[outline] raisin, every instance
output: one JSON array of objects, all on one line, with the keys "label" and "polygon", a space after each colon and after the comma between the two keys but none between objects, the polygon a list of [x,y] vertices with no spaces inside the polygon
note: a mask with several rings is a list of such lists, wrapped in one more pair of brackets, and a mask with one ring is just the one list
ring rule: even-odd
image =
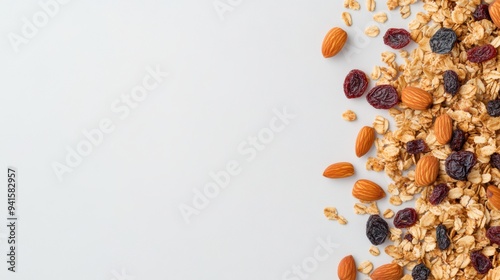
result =
[{"label": "raisin", "polygon": [[452,136],[450,142],[450,147],[453,151],[457,151],[461,150],[467,139],[467,136],[465,132],[460,129],[455,129],[452,134]]},{"label": "raisin", "polygon": [[493,117],[497,117],[500,116],[500,100],[492,100],[488,102],[486,108],[487,106],[487,111],[489,115]]},{"label": "raisin", "polygon": [[447,234],[446,227],[443,225],[438,225],[436,229],[436,238],[438,246],[440,250],[445,250],[449,247],[451,243],[449,238]]},{"label": "raisin", "polygon": [[445,168],[446,172],[450,177],[454,179],[463,181],[467,179],[467,175],[469,174],[473,167],[477,162],[475,154],[469,151],[458,151],[456,152],[452,152],[445,161]]},{"label": "raisin", "polygon": [[435,186],[429,198],[429,202],[433,205],[437,205],[443,201],[447,196],[449,191],[449,187],[446,184],[442,183]]},{"label": "raisin", "polygon": [[404,29],[396,28],[389,28],[386,32],[383,38],[384,44],[394,49],[400,49],[406,46],[410,43],[411,38],[410,37],[410,33]]},{"label": "raisin", "polygon": [[404,236],[404,239],[408,240],[410,243],[413,239],[413,238],[412,234],[408,233]]},{"label": "raisin", "polygon": [[383,243],[389,234],[389,227],[386,221],[383,219],[378,215],[371,215],[368,220],[366,226],[366,234],[368,238],[373,245],[379,245]]},{"label": "raisin", "polygon": [[399,97],[396,88],[390,85],[380,85],[375,87],[370,90],[366,97],[368,102],[372,106],[377,109],[389,109],[396,105],[399,101]]},{"label": "raisin", "polygon": [[457,73],[452,70],[445,70],[443,74],[443,79],[445,92],[450,93],[453,97],[458,91],[460,86],[459,79]]},{"label": "raisin", "polygon": [[491,241],[489,242],[500,245],[500,226],[494,226],[492,227],[491,227],[487,230],[486,234],[487,238]]},{"label": "raisin", "polygon": [[414,140],[407,142],[406,147],[407,153],[410,154],[417,154],[428,151],[428,148],[424,140],[420,139],[416,139],[418,140]]},{"label": "raisin", "polygon": [[433,52],[439,54],[445,54],[450,53],[453,48],[455,43],[457,40],[457,36],[455,32],[451,29],[447,28],[441,28],[431,37],[430,42],[430,47],[432,51]]},{"label": "raisin", "polygon": [[473,13],[473,16],[476,21],[482,20],[484,19],[491,20],[491,18],[488,9],[489,5],[487,4],[480,4],[482,5],[478,5],[476,9]]},{"label": "raisin", "polygon": [[500,154],[495,152],[496,153],[493,153],[490,157],[490,162],[491,166],[495,168],[500,169]]},{"label": "raisin", "polygon": [[430,274],[430,270],[422,263],[420,263],[413,268],[412,272],[411,276],[412,275],[413,280],[427,280]]},{"label": "raisin", "polygon": [[467,51],[467,58],[470,62],[479,63],[489,60],[496,57],[497,53],[497,51],[495,47],[490,44],[485,44],[487,45],[477,46]]},{"label": "raisin", "polygon": [[475,270],[480,274],[486,274],[491,268],[492,270],[492,263],[490,259],[483,254],[482,254],[480,250],[476,251],[471,252],[470,256],[471,262]]},{"label": "raisin", "polygon": [[418,216],[416,210],[412,208],[404,208],[406,209],[399,210],[396,214],[394,218],[394,224],[396,228],[405,228],[413,226],[417,221],[418,220]]},{"label": "raisin", "polygon": [[349,72],[344,81],[343,87],[346,97],[350,99],[353,98],[357,98],[362,96],[366,90],[368,85],[368,80],[366,75],[362,70],[354,69]]}]

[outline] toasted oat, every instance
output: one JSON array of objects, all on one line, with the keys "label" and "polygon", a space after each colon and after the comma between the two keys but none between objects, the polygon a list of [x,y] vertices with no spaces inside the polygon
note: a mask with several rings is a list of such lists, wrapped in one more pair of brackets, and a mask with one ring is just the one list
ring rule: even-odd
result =
[{"label": "toasted oat", "polygon": [[372,254],[374,256],[378,256],[380,255],[380,251],[377,246],[372,245],[369,250],[370,254]]},{"label": "toasted oat", "polygon": [[411,14],[410,6],[408,5],[403,5],[405,6],[400,6],[400,13],[402,18],[404,19],[408,18]]},{"label": "toasted oat", "polygon": [[357,117],[356,113],[351,110],[349,110],[345,111],[342,115],[342,118],[347,121],[353,121],[357,119]]},{"label": "toasted oat", "polygon": [[344,22],[346,26],[351,26],[352,24],[352,18],[350,14],[350,13],[347,12],[343,12],[341,15],[342,19]]},{"label": "toasted oat", "polygon": [[356,203],[354,206],[354,210],[355,214],[363,215],[367,213],[366,210],[367,210],[367,206],[363,204],[359,203]]},{"label": "toasted oat", "polygon": [[377,133],[382,135],[386,133],[389,127],[389,121],[383,117],[381,116],[376,116],[375,121],[374,119],[373,126],[374,128]]},{"label": "toasted oat", "polygon": [[375,37],[379,35],[380,31],[378,27],[374,25],[370,26],[365,29],[365,34],[370,37]]},{"label": "toasted oat", "polygon": [[338,216],[338,220],[337,220],[339,224],[344,225],[346,225],[348,222],[346,218],[340,215]]},{"label": "toasted oat", "polygon": [[376,6],[375,0],[366,0],[366,4],[368,12],[369,11],[373,11],[375,10],[375,6]]},{"label": "toasted oat", "polygon": [[337,220],[339,216],[338,215],[337,209],[334,207],[326,207],[324,210],[324,214],[327,219],[332,220]]},{"label": "toasted oat", "polygon": [[384,218],[388,219],[392,218],[395,214],[393,210],[389,209],[386,209],[383,214]]},{"label": "toasted oat", "polygon": [[387,0],[387,6],[389,10],[392,10],[399,6],[398,1],[399,0]]},{"label": "toasted oat", "polygon": [[357,270],[362,273],[368,275],[373,269],[373,264],[369,261],[364,261],[358,266]]},{"label": "toasted oat", "polygon": [[374,20],[379,23],[384,23],[386,22],[388,18],[386,13],[384,12],[378,12],[380,13],[376,13],[373,17]]}]

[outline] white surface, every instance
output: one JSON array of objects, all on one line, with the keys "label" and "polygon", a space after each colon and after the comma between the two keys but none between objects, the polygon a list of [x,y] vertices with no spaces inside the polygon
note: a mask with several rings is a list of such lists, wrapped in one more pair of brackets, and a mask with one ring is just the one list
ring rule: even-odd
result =
[{"label": "white surface", "polygon": [[[369,243],[363,231],[367,216],[355,216],[352,209],[355,201],[350,194],[352,182],[360,178],[368,178],[386,186],[384,175],[363,170],[366,157],[357,160],[354,154],[354,140],[360,127],[371,124],[375,116],[385,112],[369,107],[364,98],[349,100],[344,97],[341,84],[347,72],[355,67],[370,73],[373,65],[380,64],[380,52],[389,49],[382,44],[382,36],[388,27],[406,27],[397,10],[392,12],[388,24],[379,24],[382,34],[373,40],[361,34],[365,27],[373,23],[362,0],[362,11],[351,11],[354,26],[346,29],[350,36],[346,49],[333,59],[324,59],[320,51],[323,37],[332,26],[343,26],[340,16],[343,9],[341,0],[303,1],[222,1],[235,6],[220,19],[212,1],[73,1],[60,7],[60,11],[15,53],[9,41],[10,32],[21,34],[24,16],[29,19],[42,10],[36,2],[5,0],[0,3],[0,72],[2,90],[0,106],[0,169],[12,164],[19,169],[19,194],[18,273],[9,273],[4,262],[0,267],[0,279],[68,279],[121,280],[124,273],[138,280],[167,279],[197,280],[254,279],[301,279],[284,276],[287,271],[314,256],[320,238],[326,240],[328,236],[339,246],[305,276],[312,280],[335,279],[338,260],[352,253],[358,262],[368,259],[379,265],[389,260],[387,256],[373,257],[368,253]],[[74,149],[84,138],[81,131],[95,129],[104,118],[109,118],[116,127],[71,173],[64,174],[61,183],[51,168],[54,161],[64,163],[67,145]],[[187,224],[178,209],[181,204],[192,204],[194,188],[200,190],[212,180],[208,173],[221,171],[232,159],[239,164],[241,173],[231,177],[230,184]],[[157,67],[171,74],[124,119],[111,110],[111,104],[143,81],[147,67]],[[296,117],[252,158],[237,150],[240,144],[264,130],[275,115],[273,111],[285,108]],[[333,181],[320,176],[325,167],[336,161],[352,161],[358,168],[354,178]],[[325,219],[322,212],[325,206],[334,206],[350,221],[346,227]],[[349,108],[358,113],[358,120],[352,123],[341,120],[341,112]],[[6,182],[0,193],[1,225],[5,224]],[[0,226],[2,257],[6,253],[5,226]],[[384,1],[379,1],[376,11],[387,11]],[[389,206],[385,201],[379,204],[381,211]]]}]

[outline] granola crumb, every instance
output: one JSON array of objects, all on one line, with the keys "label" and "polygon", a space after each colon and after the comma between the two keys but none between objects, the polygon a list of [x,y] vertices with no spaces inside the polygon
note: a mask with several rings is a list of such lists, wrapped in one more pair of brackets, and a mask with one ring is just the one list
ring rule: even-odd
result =
[{"label": "granola crumb", "polygon": [[357,119],[357,117],[356,113],[351,110],[349,110],[345,111],[342,115],[342,118],[347,121],[353,121]]},{"label": "granola crumb", "polygon": [[394,211],[390,209],[386,209],[383,214],[384,218],[389,219],[393,217],[395,213],[394,212]]},{"label": "granola crumb", "polygon": [[357,270],[362,273],[368,275],[373,269],[373,264],[369,261],[364,261],[358,266]]},{"label": "granola crumb", "polygon": [[374,256],[378,256],[380,255],[380,251],[379,248],[373,245],[372,245],[369,250],[370,254]]},{"label": "granola crumb", "polygon": [[378,27],[374,25],[370,26],[365,29],[365,34],[370,37],[377,37],[379,35],[380,31]]},{"label": "granola crumb", "polygon": [[367,10],[371,12],[375,10],[376,3],[375,0],[366,0],[366,2]]},{"label": "granola crumb", "polygon": [[378,12],[380,13],[376,13],[373,17],[374,20],[379,23],[385,23],[388,19],[387,14],[384,12]]},{"label": "granola crumb", "polygon": [[346,26],[351,26],[352,24],[352,18],[350,14],[351,13],[345,12],[344,11],[341,15],[341,17],[344,22]]}]

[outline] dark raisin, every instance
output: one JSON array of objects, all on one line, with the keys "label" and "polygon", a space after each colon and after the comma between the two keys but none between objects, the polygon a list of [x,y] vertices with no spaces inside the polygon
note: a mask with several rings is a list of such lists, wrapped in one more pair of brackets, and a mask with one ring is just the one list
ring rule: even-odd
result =
[{"label": "dark raisin", "polygon": [[477,6],[475,11],[473,12],[473,16],[476,21],[482,20],[485,19],[491,20],[491,18],[488,9],[489,5],[487,4],[481,4]]},{"label": "dark raisin", "polygon": [[429,202],[433,205],[437,205],[443,201],[447,196],[449,191],[449,187],[444,183],[442,183],[435,186],[429,198]]},{"label": "dark raisin", "polygon": [[495,168],[500,169],[500,154],[498,153],[493,153],[490,157],[490,165]]},{"label": "dark raisin", "polygon": [[497,53],[497,51],[495,47],[490,44],[485,44],[487,45],[477,46],[467,51],[467,58],[470,62],[479,63],[489,60],[496,57]]},{"label": "dark raisin", "polygon": [[487,238],[489,239],[491,243],[500,245],[500,226],[493,226],[488,229],[486,233]]},{"label": "dark raisin", "polygon": [[492,100],[488,102],[486,108],[487,106],[487,111],[489,115],[493,117],[497,117],[500,116],[500,100]]},{"label": "dark raisin", "polygon": [[366,97],[368,102],[372,106],[377,109],[389,109],[396,105],[399,101],[399,97],[397,91],[393,86],[389,85],[380,85],[375,87],[370,90]]},{"label": "dark raisin", "polygon": [[460,86],[459,79],[457,73],[452,70],[445,70],[443,74],[443,79],[445,92],[450,93],[453,97],[458,91]]},{"label": "dark raisin", "polygon": [[366,229],[366,234],[368,238],[373,245],[379,245],[383,243],[389,234],[389,227],[386,221],[378,215],[371,215],[368,220],[367,222]]},{"label": "dark raisin", "polygon": [[492,270],[492,263],[490,259],[480,252],[482,251],[480,250],[476,251],[471,252],[470,256],[471,262],[476,271],[480,274],[486,274],[491,268]]},{"label": "dark raisin", "polygon": [[396,228],[405,228],[413,226],[417,221],[418,219],[418,215],[415,209],[411,208],[404,208],[406,209],[399,210],[396,214],[394,220],[394,224]]},{"label": "dark raisin", "polygon": [[394,49],[400,49],[406,46],[410,43],[411,38],[410,37],[410,33],[404,29],[396,28],[389,28],[386,32],[383,38],[384,44]]},{"label": "dark raisin", "polygon": [[445,161],[445,168],[447,175],[456,180],[460,180],[462,181],[466,180],[468,175],[472,169],[472,168],[477,162],[475,154],[469,151],[459,151],[455,152],[452,152]]},{"label": "dark raisin", "polygon": [[418,140],[414,140],[407,142],[406,147],[407,153],[410,154],[417,154],[428,151],[428,148],[424,140],[420,139],[416,139]]},{"label": "dark raisin", "polygon": [[436,238],[438,246],[440,250],[445,250],[449,247],[451,243],[449,238],[447,234],[446,227],[443,225],[438,225],[436,229]]},{"label": "dark raisin", "polygon": [[362,96],[366,90],[368,85],[368,80],[366,75],[362,70],[354,69],[349,72],[344,81],[343,87],[346,97],[350,99],[353,98],[357,98]]},{"label": "dark raisin", "polygon": [[413,280],[427,280],[430,274],[430,270],[422,263],[420,263],[413,268],[412,272],[412,276]]},{"label": "dark raisin", "polygon": [[404,236],[404,239],[409,240],[407,241],[412,242],[413,238],[412,234],[408,233]]},{"label": "dark raisin", "polygon": [[453,151],[457,151],[461,150],[467,139],[467,136],[465,132],[460,129],[455,129],[452,134],[452,136],[450,142],[450,147]]},{"label": "dark raisin", "polygon": [[432,52],[439,54],[445,54],[450,53],[453,48],[455,43],[457,40],[457,36],[455,32],[451,29],[447,28],[441,28],[431,37],[430,41],[430,45]]}]

